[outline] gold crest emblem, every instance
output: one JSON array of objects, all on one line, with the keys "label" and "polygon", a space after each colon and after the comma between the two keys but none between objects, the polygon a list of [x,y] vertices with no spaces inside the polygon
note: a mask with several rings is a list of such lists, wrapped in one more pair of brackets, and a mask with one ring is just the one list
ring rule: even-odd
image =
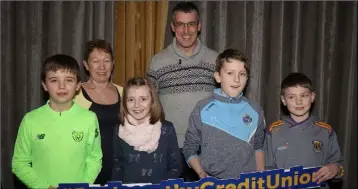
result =
[{"label": "gold crest emblem", "polygon": [[72,134],[73,139],[77,142],[83,141],[82,140],[84,135],[83,131],[73,131]]},{"label": "gold crest emblem", "polygon": [[323,146],[322,142],[318,141],[319,140],[315,140],[313,141],[312,142],[314,151],[317,152],[321,152],[322,150],[322,146]]}]

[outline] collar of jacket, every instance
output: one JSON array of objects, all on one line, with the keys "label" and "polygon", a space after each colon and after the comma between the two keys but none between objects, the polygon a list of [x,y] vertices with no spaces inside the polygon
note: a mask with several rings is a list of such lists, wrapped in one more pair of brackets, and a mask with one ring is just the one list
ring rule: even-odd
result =
[{"label": "collar of jacket", "polygon": [[214,99],[219,101],[221,102],[228,103],[232,103],[237,104],[243,101],[244,99],[245,101],[245,96],[244,98],[243,93],[242,91],[237,97],[230,97],[227,95],[223,93],[222,92],[221,88],[216,88],[218,89],[215,89],[213,93],[213,97]]}]

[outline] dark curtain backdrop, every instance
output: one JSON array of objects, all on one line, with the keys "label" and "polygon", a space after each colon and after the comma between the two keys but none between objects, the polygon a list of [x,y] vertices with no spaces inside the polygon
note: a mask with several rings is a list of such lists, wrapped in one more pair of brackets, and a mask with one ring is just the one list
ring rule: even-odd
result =
[{"label": "dark curtain backdrop", "polygon": [[[307,74],[312,80],[317,96],[313,113],[330,124],[336,131],[345,162],[344,188],[357,188],[357,88],[356,84],[357,40],[357,2],[302,2],[284,1],[270,2],[259,1],[253,2],[235,1],[201,1],[196,3],[200,9],[202,25],[201,39],[209,47],[220,52],[227,48],[236,48],[246,53],[250,60],[252,73],[246,95],[250,98],[259,102],[265,111],[267,125],[280,118],[280,84],[283,78],[290,72],[298,71]],[[172,36],[169,26],[171,19],[168,19],[165,46],[172,42]],[[170,1],[168,8],[168,18],[172,18],[171,10],[177,2]]]},{"label": "dark curtain backdrop", "polygon": [[82,80],[86,78],[82,64],[84,47],[85,41],[97,38],[102,38],[107,40],[113,44],[114,28],[114,2],[110,1],[96,2],[85,1],[69,2],[4,2],[0,2],[1,8],[1,179],[3,188],[13,188],[13,176],[11,173],[11,160],[13,152],[13,147],[16,137],[19,124],[25,113],[43,104],[45,98],[40,83],[40,71],[43,60],[47,57],[54,54],[61,53],[67,54],[76,58],[81,65],[82,73],[81,72]]}]

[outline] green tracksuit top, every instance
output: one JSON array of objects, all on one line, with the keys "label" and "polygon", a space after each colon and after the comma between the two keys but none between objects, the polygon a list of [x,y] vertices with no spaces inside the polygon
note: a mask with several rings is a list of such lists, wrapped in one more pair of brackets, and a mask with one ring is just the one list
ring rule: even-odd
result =
[{"label": "green tracksuit top", "polygon": [[47,104],[30,112],[25,115],[20,125],[15,145],[12,163],[12,170],[21,181],[31,188],[47,188],[50,186],[56,186],[60,183],[93,183],[101,170],[102,156],[101,143],[97,118],[94,113],[81,107],[75,103],[69,110],[60,113],[55,111]]}]

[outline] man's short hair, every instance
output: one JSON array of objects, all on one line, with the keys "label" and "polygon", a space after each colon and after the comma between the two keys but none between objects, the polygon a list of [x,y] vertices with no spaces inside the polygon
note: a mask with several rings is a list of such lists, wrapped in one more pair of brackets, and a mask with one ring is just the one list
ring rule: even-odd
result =
[{"label": "man's short hair", "polygon": [[201,20],[200,19],[200,16],[199,11],[196,5],[192,2],[185,1],[183,2],[179,2],[172,10],[172,19],[174,22],[176,12],[180,12],[189,13],[194,11],[195,12],[196,12],[197,17],[197,21]]}]

